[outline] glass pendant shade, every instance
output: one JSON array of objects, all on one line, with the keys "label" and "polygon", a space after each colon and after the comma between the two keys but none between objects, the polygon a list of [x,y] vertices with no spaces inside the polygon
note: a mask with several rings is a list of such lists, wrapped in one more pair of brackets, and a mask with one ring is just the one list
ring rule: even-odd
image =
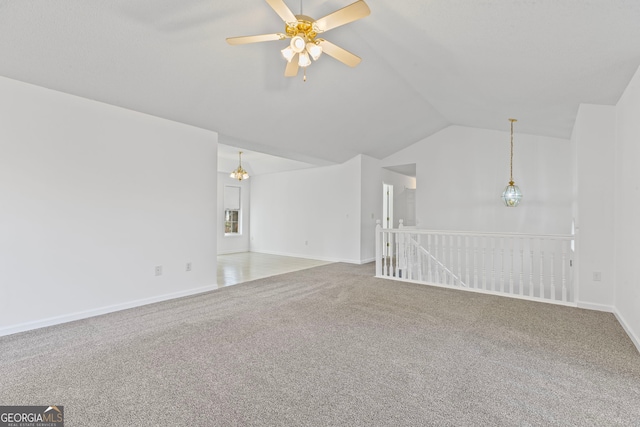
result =
[{"label": "glass pendant shade", "polygon": [[236,170],[230,174],[230,176],[231,178],[239,180],[239,181],[244,180],[249,178],[249,177],[248,173],[244,170],[242,169],[238,169],[240,170]]},{"label": "glass pendant shade", "polygon": [[310,65],[311,64],[311,60],[309,57],[308,53],[306,51],[302,51],[304,52],[299,53],[298,65],[301,67],[306,67]]},{"label": "glass pendant shade", "polygon": [[314,61],[318,60],[318,59],[322,53],[322,47],[313,43],[307,43],[306,48],[307,51]]},{"label": "glass pendant shade", "polygon": [[516,207],[520,202],[522,198],[522,193],[517,185],[512,181],[510,181],[508,186],[504,190],[502,194],[502,198],[504,202],[506,207]]},{"label": "glass pendant shade", "polygon": [[291,62],[295,55],[296,54],[290,46],[286,47],[286,48],[281,50],[281,52],[283,56],[287,61],[287,62]]}]

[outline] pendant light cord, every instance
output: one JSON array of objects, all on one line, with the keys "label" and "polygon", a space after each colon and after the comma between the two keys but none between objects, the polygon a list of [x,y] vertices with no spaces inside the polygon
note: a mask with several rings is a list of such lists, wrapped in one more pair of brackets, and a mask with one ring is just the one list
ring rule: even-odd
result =
[{"label": "pendant light cord", "polygon": [[510,161],[510,185],[513,185],[514,181],[513,180],[513,123],[518,120],[514,119],[509,119],[511,123],[511,133],[510,144],[511,148]]}]

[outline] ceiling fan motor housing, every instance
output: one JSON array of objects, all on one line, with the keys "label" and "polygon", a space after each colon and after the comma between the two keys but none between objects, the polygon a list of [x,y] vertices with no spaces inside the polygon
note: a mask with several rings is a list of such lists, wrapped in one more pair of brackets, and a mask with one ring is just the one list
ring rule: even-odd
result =
[{"label": "ceiling fan motor housing", "polygon": [[294,23],[285,23],[285,32],[287,36],[292,38],[298,36],[302,37],[307,42],[315,43],[315,38],[319,32],[317,28],[314,24],[315,20],[307,16],[303,15],[295,15],[298,21]]}]

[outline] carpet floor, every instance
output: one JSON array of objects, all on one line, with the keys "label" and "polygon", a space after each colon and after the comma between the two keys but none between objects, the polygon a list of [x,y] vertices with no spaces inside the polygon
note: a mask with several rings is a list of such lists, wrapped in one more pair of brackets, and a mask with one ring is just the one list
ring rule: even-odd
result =
[{"label": "carpet floor", "polygon": [[0,405],[64,405],[66,426],[574,426],[640,426],[640,355],[612,314],[373,278],[374,266],[337,263],[231,286],[202,294],[0,338]]}]

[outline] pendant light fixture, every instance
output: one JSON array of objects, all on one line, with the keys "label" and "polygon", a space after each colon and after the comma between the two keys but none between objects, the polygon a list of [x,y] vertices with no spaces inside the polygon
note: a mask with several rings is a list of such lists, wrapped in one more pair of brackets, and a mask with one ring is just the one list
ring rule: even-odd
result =
[{"label": "pendant light fixture", "polygon": [[502,198],[504,202],[506,207],[514,207],[518,206],[522,198],[522,193],[519,188],[519,187],[515,185],[513,178],[513,124],[518,120],[511,118],[509,120],[511,123],[511,136],[510,143],[511,147],[510,162],[510,180],[508,186],[504,190],[502,194]]},{"label": "pendant light fixture", "polygon": [[249,178],[249,175],[246,170],[243,169],[241,163],[241,159],[242,151],[240,151],[239,154],[239,165],[237,169],[233,171],[230,175],[230,178],[236,179],[240,181],[244,180]]}]

